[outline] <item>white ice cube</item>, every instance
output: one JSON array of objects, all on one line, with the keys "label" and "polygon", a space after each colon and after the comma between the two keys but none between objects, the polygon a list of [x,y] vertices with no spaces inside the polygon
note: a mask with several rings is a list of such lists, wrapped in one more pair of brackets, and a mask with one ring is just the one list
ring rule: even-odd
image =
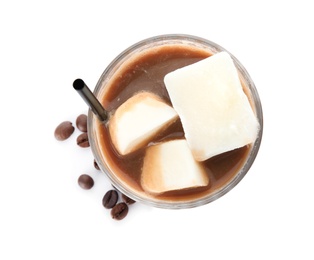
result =
[{"label": "white ice cube", "polygon": [[114,113],[109,122],[109,130],[112,141],[117,151],[122,155],[130,153],[148,144],[149,142],[157,133],[165,128],[175,121],[178,116],[174,109],[163,101],[160,97],[149,92],[140,92],[129,99],[120,106]]},{"label": "white ice cube", "polygon": [[188,144],[196,160],[202,161],[219,154],[252,143],[256,139],[259,128],[259,124],[241,85],[237,70],[230,55],[226,52],[221,52],[210,57],[172,72],[166,75],[164,81],[174,108],[180,117]]},{"label": "white ice cube", "polygon": [[209,178],[200,162],[197,162],[194,158],[189,148],[185,139],[181,139],[179,140],[174,140],[147,147],[146,154],[145,154],[141,179],[141,184],[144,190],[150,193],[155,194],[163,193],[169,191],[186,189],[196,187],[205,186],[209,184]]}]

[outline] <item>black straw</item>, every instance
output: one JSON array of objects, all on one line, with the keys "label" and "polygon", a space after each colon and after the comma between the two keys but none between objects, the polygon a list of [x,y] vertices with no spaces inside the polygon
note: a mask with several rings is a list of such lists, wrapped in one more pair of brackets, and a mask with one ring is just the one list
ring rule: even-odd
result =
[{"label": "black straw", "polygon": [[82,79],[77,79],[73,82],[73,86],[74,88],[80,95],[96,116],[97,116],[100,121],[104,121],[107,120],[108,116],[107,112],[100,103],[95,96],[90,90]]}]

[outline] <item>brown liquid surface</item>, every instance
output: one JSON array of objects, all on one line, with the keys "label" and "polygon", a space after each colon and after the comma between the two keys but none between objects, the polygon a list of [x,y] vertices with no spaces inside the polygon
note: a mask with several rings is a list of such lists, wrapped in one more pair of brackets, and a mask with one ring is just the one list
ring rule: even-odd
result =
[{"label": "brown liquid surface", "polygon": [[[106,109],[113,112],[124,102],[136,93],[144,90],[152,92],[160,96],[166,103],[171,104],[170,99],[165,87],[163,79],[166,74],[174,70],[196,62],[212,55],[206,50],[176,45],[168,46],[160,47],[154,51],[148,52],[130,62],[119,71],[116,76],[111,79],[108,86],[108,90],[101,101]],[[202,197],[222,187],[232,180],[235,175],[243,165],[249,153],[250,146],[246,146],[241,148],[221,154],[202,162],[210,178],[210,182],[207,187],[197,188],[187,190],[167,192],[157,197],[159,199],[175,201],[195,199],[195,198]],[[132,186],[134,190],[143,191],[140,183],[142,166],[145,153],[145,148],[139,150],[123,157],[117,153],[112,145],[107,127],[103,125],[99,125],[98,130],[100,137],[102,149],[107,158],[107,162],[120,179]],[[184,133],[179,118],[174,124],[161,133],[158,134],[150,144],[168,140],[184,138]]]}]

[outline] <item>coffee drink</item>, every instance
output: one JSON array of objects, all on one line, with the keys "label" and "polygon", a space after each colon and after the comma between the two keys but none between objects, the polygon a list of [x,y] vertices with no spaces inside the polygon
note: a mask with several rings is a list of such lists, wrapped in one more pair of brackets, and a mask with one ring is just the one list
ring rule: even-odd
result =
[{"label": "coffee drink", "polygon": [[[92,148],[100,168],[107,173],[117,188],[121,187],[124,193],[132,199],[142,201],[158,207],[177,208],[198,206],[212,201],[223,195],[236,185],[244,176],[253,162],[259,147],[262,130],[262,114],[258,96],[253,83],[241,64],[232,56],[238,71],[240,85],[247,98],[250,107],[258,119],[260,127],[255,140],[240,147],[223,152],[207,159],[196,162],[197,167],[202,167],[199,179],[201,183],[189,188],[163,190],[156,192],[143,187],[142,173],[144,161],[148,152],[148,148],[154,146],[175,141],[183,141],[187,136],[180,117],[171,115],[171,122],[164,125],[143,146],[125,154],[121,154],[112,139],[112,135],[109,130],[110,120],[105,124],[97,120],[91,112],[89,116],[89,124],[93,130],[89,135],[91,136]],[[172,101],[166,88],[164,80],[166,75],[178,69],[197,63],[210,57],[225,49],[211,42],[196,37],[174,36],[162,37],[148,40],[132,47],[120,57],[118,61],[105,71],[96,88],[96,95],[112,118],[120,107],[133,97],[140,93],[152,93],[157,96],[154,100],[162,100],[165,106],[172,107]],[[182,164],[185,159],[183,159],[177,163]],[[184,143],[178,147],[185,147]],[[130,128],[124,131],[132,131]],[[156,158],[156,154],[151,157]]]}]

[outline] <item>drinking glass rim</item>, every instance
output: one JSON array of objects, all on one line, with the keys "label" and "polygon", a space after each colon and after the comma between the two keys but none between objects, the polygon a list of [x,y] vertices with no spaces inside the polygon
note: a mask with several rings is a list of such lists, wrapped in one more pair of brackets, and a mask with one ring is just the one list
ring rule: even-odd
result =
[{"label": "drinking glass rim", "polygon": [[124,183],[116,177],[107,164],[103,162],[102,154],[97,143],[97,136],[95,132],[94,125],[97,119],[90,109],[88,113],[88,132],[91,148],[94,156],[100,168],[109,178],[113,186],[132,199],[143,203],[144,204],[160,208],[174,209],[191,208],[207,204],[216,200],[226,194],[238,184],[242,180],[249,170],[255,160],[261,144],[263,129],[263,115],[261,102],[255,85],[249,74],[245,68],[234,55],[219,45],[209,40],[200,37],[187,34],[165,34],[161,35],[155,36],[140,41],[127,48],[119,54],[109,64],[101,75],[94,90],[95,97],[98,97],[108,77],[111,77],[114,72],[113,69],[117,69],[121,63],[122,63],[140,50],[150,49],[155,46],[159,46],[167,44],[192,44],[198,47],[202,47],[209,50],[214,53],[225,51],[231,56],[238,71],[243,78],[253,100],[255,113],[260,125],[258,136],[253,144],[245,162],[233,179],[219,189],[203,197],[197,199],[186,201],[168,201],[155,199],[151,197],[142,196],[139,192],[132,191],[126,187]]}]

